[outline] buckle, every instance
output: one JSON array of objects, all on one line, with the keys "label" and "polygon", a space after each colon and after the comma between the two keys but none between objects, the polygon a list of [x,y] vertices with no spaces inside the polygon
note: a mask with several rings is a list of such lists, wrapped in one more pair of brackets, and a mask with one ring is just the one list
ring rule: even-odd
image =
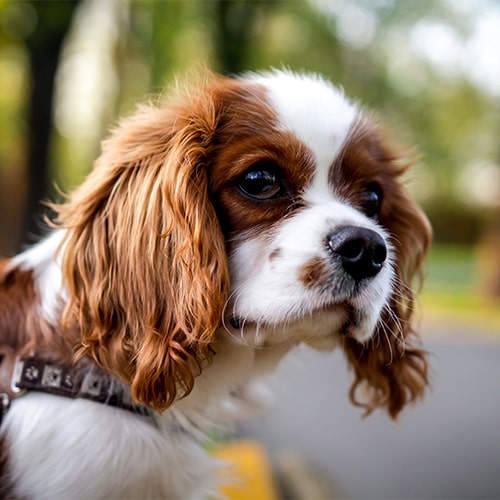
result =
[{"label": "buckle", "polygon": [[16,356],[12,373],[10,389],[15,398],[22,395],[28,390],[19,387],[21,380],[24,368],[24,361],[18,356]]},{"label": "buckle", "polygon": [[0,394],[4,395],[2,401],[5,401],[7,396],[10,399],[20,396],[26,391],[18,386],[23,366],[23,361],[15,354],[14,350],[9,347],[4,346],[0,346]]},{"label": "buckle", "polygon": [[7,412],[10,407],[10,398],[8,394],[4,393],[0,393],[0,426],[1,426],[3,419],[3,417]]}]

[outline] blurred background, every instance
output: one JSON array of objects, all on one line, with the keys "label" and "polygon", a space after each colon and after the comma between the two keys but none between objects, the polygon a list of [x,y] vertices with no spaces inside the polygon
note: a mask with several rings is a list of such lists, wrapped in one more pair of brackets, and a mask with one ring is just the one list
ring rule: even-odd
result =
[{"label": "blurred background", "polygon": [[[429,257],[426,283],[421,296],[422,330],[438,353],[445,386],[437,385],[425,415],[435,415],[438,399],[440,418],[457,421],[467,403],[457,379],[464,383],[464,371],[469,372],[470,395],[478,398],[475,414],[450,439],[461,449],[456,439],[481,421],[484,429],[496,432],[488,446],[498,446],[496,455],[478,455],[475,465],[482,473],[471,487],[473,492],[500,497],[500,419],[500,6],[499,0],[91,0],[42,1],[0,0],[0,255],[8,257],[43,234],[41,199],[57,199],[82,181],[99,152],[99,143],[119,116],[129,113],[150,94],[159,95],[178,77],[207,68],[226,74],[277,67],[318,72],[345,88],[347,93],[378,113],[392,131],[395,141],[419,152],[419,160],[408,176],[408,187],[424,207],[435,229],[434,245]],[[401,490],[372,490],[343,485],[345,495],[382,497],[404,492],[457,497],[468,488],[446,490],[445,486],[469,479],[470,463],[459,463],[442,489],[408,490],[406,482]],[[299,426],[282,438],[284,442],[308,435],[293,409],[285,415]],[[275,433],[272,415],[267,421],[269,446],[282,446],[271,438]],[[398,463],[402,450],[398,448],[386,459]],[[455,400],[440,399],[444,395],[456,390]],[[492,474],[485,479],[482,458]],[[469,353],[477,348],[477,359],[470,361]],[[457,406],[450,415],[448,402]],[[328,454],[323,463],[336,461]],[[431,481],[425,474],[419,484]]]}]

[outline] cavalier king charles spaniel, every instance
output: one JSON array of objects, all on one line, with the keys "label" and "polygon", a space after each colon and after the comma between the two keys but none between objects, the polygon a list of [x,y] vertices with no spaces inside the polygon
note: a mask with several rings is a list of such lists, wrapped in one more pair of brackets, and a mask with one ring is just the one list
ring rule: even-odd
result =
[{"label": "cavalier king charles spaniel", "polygon": [[3,495],[18,498],[200,498],[214,493],[217,463],[202,447],[208,430],[251,413],[260,404],[259,379],[271,372],[286,353],[302,342],[320,350],[342,349],[354,376],[349,398],[367,412],[384,407],[391,417],[422,396],[428,381],[428,363],[412,324],[415,299],[414,286],[431,237],[430,225],[420,208],[409,196],[401,179],[410,164],[393,150],[376,121],[339,89],[318,76],[274,71],[232,79],[211,75],[159,106],[145,105],[119,124],[102,146],[102,152],[87,180],[56,208],[55,230],[43,241],[14,258],[0,262],[0,487]]}]

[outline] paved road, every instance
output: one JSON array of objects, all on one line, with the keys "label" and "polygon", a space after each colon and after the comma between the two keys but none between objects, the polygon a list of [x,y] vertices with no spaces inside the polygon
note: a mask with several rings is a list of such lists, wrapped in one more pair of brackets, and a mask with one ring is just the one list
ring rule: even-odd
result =
[{"label": "paved road", "polygon": [[457,336],[449,335],[439,338],[427,334],[426,347],[431,351],[434,376],[433,389],[423,403],[404,412],[400,423],[393,423],[381,413],[365,419],[360,419],[360,410],[348,404],[346,393],[351,382],[340,352],[324,355],[303,349],[284,361],[273,383],[277,401],[268,415],[250,422],[243,430],[243,434],[259,437],[268,448],[272,457],[280,456],[285,451],[298,450],[315,469],[327,477],[336,496],[357,499],[500,498],[500,336],[475,340],[463,332],[457,332]]}]

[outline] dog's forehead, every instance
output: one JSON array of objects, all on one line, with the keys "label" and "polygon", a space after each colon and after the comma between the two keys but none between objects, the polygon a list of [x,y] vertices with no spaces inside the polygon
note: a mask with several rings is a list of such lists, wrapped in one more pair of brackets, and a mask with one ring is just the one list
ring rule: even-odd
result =
[{"label": "dog's forehead", "polygon": [[315,75],[297,75],[286,72],[275,72],[261,75],[256,78],[266,89],[267,97],[277,116],[280,128],[293,134],[310,149],[313,155],[317,170],[314,181],[320,185],[327,185],[329,170],[342,149],[360,114],[358,106],[349,100],[341,90],[330,83]]}]

